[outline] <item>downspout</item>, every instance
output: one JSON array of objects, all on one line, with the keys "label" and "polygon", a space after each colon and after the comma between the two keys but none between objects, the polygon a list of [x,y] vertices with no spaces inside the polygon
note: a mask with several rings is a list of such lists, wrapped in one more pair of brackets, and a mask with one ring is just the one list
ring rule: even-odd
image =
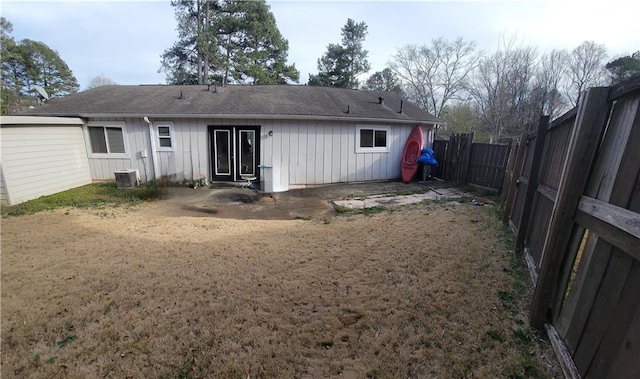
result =
[{"label": "downspout", "polygon": [[148,124],[149,128],[150,143],[151,149],[150,159],[153,166],[154,175],[153,176],[155,180],[159,180],[159,169],[157,160],[157,156],[155,142],[155,134],[153,128],[153,124],[146,115],[143,120]]}]

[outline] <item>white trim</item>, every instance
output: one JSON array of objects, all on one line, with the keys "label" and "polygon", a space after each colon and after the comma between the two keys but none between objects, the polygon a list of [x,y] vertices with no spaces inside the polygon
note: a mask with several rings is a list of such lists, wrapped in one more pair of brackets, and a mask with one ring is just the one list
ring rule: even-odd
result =
[{"label": "white trim", "polygon": [[[356,125],[355,146],[355,153],[361,154],[364,153],[387,153],[391,150],[389,149],[390,141],[390,126],[386,125]],[[361,130],[374,130],[374,142],[375,140],[375,131],[385,131],[386,135],[386,146],[382,147],[361,147],[360,140]]]},{"label": "white trim", "polygon": [[79,118],[57,117],[50,117],[28,116],[2,116],[0,119],[0,125],[8,126],[10,125],[33,126],[60,125],[83,125],[83,121]]},{"label": "white trim", "polygon": [[[156,150],[161,152],[174,151],[175,149],[175,143],[173,121],[154,121],[153,124],[156,134],[155,136]],[[160,136],[159,127],[169,127],[169,137]],[[166,138],[170,139],[171,143],[171,147],[161,146],[160,140]]]},{"label": "white trim", "polygon": [[114,117],[129,118],[142,118],[143,116],[169,118],[219,119],[266,120],[303,120],[336,121],[361,122],[399,124],[422,124],[427,127],[445,124],[445,121],[423,120],[407,118],[403,119],[374,118],[351,116],[347,117],[339,116],[305,115],[258,114],[187,114],[179,113],[151,115],[138,113],[97,113],[59,114],[51,113],[46,116],[67,117],[100,118]]},{"label": "white trim", "polygon": [[[88,157],[92,159],[100,158],[115,159],[129,158],[128,136],[126,130],[126,126],[124,121],[90,121],[84,126],[85,142]],[[123,153],[93,153],[89,131],[89,127],[117,128],[121,128],[124,148],[125,152]],[[109,144],[106,140],[107,148],[109,148]]]},{"label": "white trim", "polygon": [[250,174],[241,174],[242,168],[242,155],[241,157],[242,148],[243,147],[239,146],[240,151],[238,153],[238,162],[240,171],[239,176],[254,176],[257,174],[256,153],[256,149],[255,149],[257,142],[256,140],[259,138],[259,132],[254,129],[242,129],[242,127],[238,127],[237,133],[239,138],[238,144],[240,145],[242,140],[241,136],[243,132],[249,132],[253,134],[253,138],[251,147],[252,151],[252,164],[253,172]]},{"label": "white trim", "polygon": [[214,148],[211,150],[217,152],[217,148],[218,136],[217,132],[226,132],[227,134],[227,160],[229,167],[229,172],[218,172],[218,162],[216,157],[214,164],[214,175],[221,176],[232,175],[232,171],[231,150],[232,147],[231,142],[232,130],[224,129],[213,129],[214,141]]}]

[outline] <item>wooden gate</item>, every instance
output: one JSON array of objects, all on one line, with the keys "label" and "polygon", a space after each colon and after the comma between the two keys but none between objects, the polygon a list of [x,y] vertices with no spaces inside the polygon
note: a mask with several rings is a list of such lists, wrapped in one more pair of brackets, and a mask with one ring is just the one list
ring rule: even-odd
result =
[{"label": "wooden gate", "polygon": [[466,183],[489,189],[495,189],[500,192],[502,189],[507,161],[509,157],[510,145],[506,144],[473,143],[471,146],[471,151],[469,163],[469,169]]},{"label": "wooden gate", "polygon": [[469,134],[454,134],[451,135],[448,145],[445,161],[447,162],[447,168],[444,174],[444,180],[450,182],[461,184],[466,184],[471,153],[470,151],[473,139],[473,133]]},{"label": "wooden gate", "polygon": [[543,119],[536,134],[523,140],[518,148],[519,175],[514,175],[506,195],[505,210],[516,236],[517,248],[524,253],[535,283],[535,290],[530,319],[532,325],[546,329],[559,353],[567,377],[640,377],[640,247],[640,76],[622,85],[611,88],[593,88],[582,94],[578,107],[550,124]]},{"label": "wooden gate", "polygon": [[505,170],[508,160],[511,147],[509,144],[499,144],[473,143],[473,133],[467,134],[457,134],[453,133],[448,141],[438,140],[433,143],[434,156],[440,166],[432,172],[435,177],[458,184],[469,184],[500,192],[503,186]]}]

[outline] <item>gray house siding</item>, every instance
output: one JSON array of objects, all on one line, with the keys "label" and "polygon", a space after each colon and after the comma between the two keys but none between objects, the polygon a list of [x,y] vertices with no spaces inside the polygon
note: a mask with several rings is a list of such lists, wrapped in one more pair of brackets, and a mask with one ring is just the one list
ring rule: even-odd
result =
[{"label": "gray house siding", "polygon": [[[153,125],[166,121],[173,122],[174,151],[156,151],[158,177],[167,175],[171,181],[189,180],[211,176],[211,151],[208,126],[260,126],[260,163],[272,169],[263,169],[263,176],[272,175],[282,188],[335,183],[396,179],[400,177],[400,160],[405,141],[415,124],[361,123],[348,121],[298,120],[274,120],[194,118],[177,119],[151,118]],[[155,177],[148,123],[141,118],[91,118],[87,122],[112,121],[125,121],[126,139],[128,157],[124,158],[88,158],[93,179],[113,180],[115,170],[138,169],[143,182],[151,180]],[[390,127],[388,138],[389,152],[356,153],[356,133],[358,125],[381,125]],[[141,157],[144,150],[148,158]],[[431,129],[425,126],[425,132]],[[432,142],[427,138],[427,144]]]},{"label": "gray house siding", "polygon": [[272,151],[273,166],[279,166],[288,169],[288,183],[293,186],[300,185],[312,185],[342,182],[349,182],[393,179],[400,176],[400,157],[405,140],[414,126],[410,125],[391,125],[389,139],[389,152],[356,153],[355,137],[357,124],[344,122],[320,122],[305,121],[282,125],[280,129],[274,126],[274,137],[265,141],[265,152]]}]

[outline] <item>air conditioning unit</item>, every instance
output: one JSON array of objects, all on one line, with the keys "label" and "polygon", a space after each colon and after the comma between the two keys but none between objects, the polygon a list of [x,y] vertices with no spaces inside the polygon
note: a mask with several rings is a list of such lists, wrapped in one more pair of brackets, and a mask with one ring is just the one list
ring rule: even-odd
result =
[{"label": "air conditioning unit", "polygon": [[129,169],[129,170],[114,171],[117,187],[118,189],[133,188],[140,186],[140,176],[138,170]]}]

